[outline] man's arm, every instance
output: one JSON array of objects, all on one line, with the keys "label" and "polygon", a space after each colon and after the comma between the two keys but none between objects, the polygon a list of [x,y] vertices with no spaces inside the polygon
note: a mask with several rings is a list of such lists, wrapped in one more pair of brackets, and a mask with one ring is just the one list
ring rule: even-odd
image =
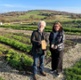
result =
[{"label": "man's arm", "polygon": [[32,45],[38,46],[39,44],[40,46],[40,41],[36,41],[35,36],[36,38],[36,34],[33,30],[33,32],[31,36],[31,41]]}]

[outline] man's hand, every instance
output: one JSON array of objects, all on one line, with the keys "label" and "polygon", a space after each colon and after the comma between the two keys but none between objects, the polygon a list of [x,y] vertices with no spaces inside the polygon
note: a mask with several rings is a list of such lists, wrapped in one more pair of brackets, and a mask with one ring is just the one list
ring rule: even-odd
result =
[{"label": "man's hand", "polygon": [[39,40],[38,45],[39,46],[41,46],[41,42]]},{"label": "man's hand", "polygon": [[38,44],[41,45],[41,41],[39,41]]}]

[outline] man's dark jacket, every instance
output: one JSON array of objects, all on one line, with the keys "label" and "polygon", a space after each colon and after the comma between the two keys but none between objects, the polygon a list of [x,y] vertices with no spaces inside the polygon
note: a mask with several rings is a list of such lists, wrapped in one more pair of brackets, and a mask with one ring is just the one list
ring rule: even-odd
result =
[{"label": "man's dark jacket", "polygon": [[33,32],[31,36],[32,49],[32,53],[42,53],[40,52],[44,53],[46,51],[42,50],[41,45],[41,40],[45,40],[47,43],[47,37],[45,32],[44,31],[41,36],[41,33],[38,31],[40,30],[37,30],[33,31]]}]

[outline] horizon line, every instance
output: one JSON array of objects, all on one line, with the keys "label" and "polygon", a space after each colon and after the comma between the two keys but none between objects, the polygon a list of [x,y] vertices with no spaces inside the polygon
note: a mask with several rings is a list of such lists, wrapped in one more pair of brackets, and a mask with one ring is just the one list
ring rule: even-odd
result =
[{"label": "horizon line", "polygon": [[64,12],[68,13],[72,14],[70,13],[75,14],[81,14],[81,11],[80,13],[78,12],[79,13],[75,12],[68,11],[60,10],[56,10],[44,9],[32,9],[28,10],[16,10],[8,11],[0,12],[0,14],[3,14],[13,12],[23,12],[34,11],[38,10],[39,11],[46,10],[51,11]]}]

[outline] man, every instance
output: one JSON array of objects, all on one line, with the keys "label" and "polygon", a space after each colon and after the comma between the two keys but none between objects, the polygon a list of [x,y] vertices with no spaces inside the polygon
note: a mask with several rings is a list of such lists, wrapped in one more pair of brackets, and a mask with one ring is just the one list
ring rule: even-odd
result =
[{"label": "man", "polygon": [[38,59],[40,63],[39,66],[40,72],[43,76],[47,76],[46,75],[44,71],[44,59],[45,55],[44,57],[45,53],[45,50],[42,50],[41,45],[41,41],[43,40],[47,41],[46,36],[44,30],[44,29],[46,25],[45,21],[40,21],[38,24],[38,29],[34,31],[33,32],[31,36],[32,50],[33,57],[34,61],[33,66],[33,70],[34,80],[37,80],[37,73]]}]

